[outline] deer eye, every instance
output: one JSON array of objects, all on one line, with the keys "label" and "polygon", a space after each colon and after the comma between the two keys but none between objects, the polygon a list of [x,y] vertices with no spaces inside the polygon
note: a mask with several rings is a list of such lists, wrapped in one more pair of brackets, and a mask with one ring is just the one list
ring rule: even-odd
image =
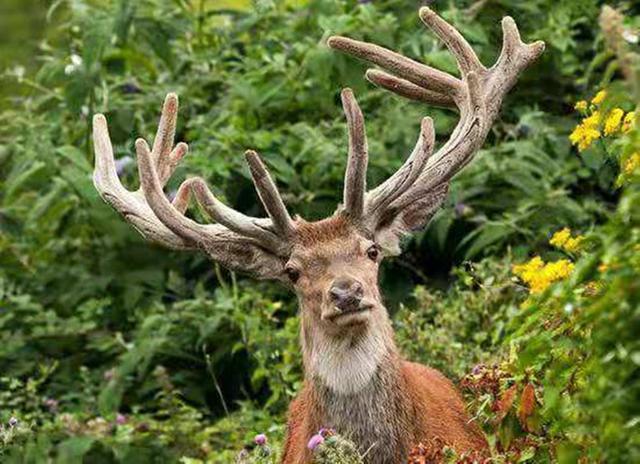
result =
[{"label": "deer eye", "polygon": [[300,271],[294,267],[292,266],[288,266],[285,268],[285,272],[290,281],[295,284],[298,280],[300,276]]},{"label": "deer eye", "polygon": [[367,252],[367,256],[373,261],[377,261],[380,252],[378,246],[375,244],[368,248]]}]

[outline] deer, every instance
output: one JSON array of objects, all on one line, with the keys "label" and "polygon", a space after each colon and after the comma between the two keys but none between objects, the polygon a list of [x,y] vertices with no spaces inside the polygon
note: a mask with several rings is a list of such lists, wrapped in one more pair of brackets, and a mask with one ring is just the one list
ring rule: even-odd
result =
[{"label": "deer", "polygon": [[[265,163],[254,150],[244,153],[254,186],[268,217],[250,217],[220,202],[200,176],[185,179],[171,202],[162,189],[189,148],[183,142],[174,145],[179,98],[173,93],[166,97],[152,148],[142,138],[135,141],[140,187],[137,191],[126,190],[118,178],[106,118],[100,113],[92,119],[95,156],[94,184],[102,198],[147,240],[171,249],[200,251],[230,270],[280,282],[291,288],[298,298],[304,385],[290,405],[282,464],[306,464],[314,459],[307,440],[322,427],[329,427],[352,440],[365,455],[366,464],[405,463],[411,448],[421,442],[440,440],[460,453],[487,452],[488,446],[479,426],[468,415],[461,395],[452,382],[437,370],[404,359],[395,344],[393,328],[379,288],[378,277],[382,258],[400,254],[400,239],[424,227],[444,203],[452,178],[469,163],[483,144],[507,94],[522,71],[535,61],[544,50],[544,42],[524,43],[514,20],[508,16],[502,19],[503,40],[501,53],[492,68],[484,67],[471,46],[457,30],[428,7],[419,9],[419,18],[441,40],[455,58],[461,77],[451,75],[382,47],[340,36],[329,37],[327,46],[380,67],[366,70],[365,78],[373,84],[407,99],[459,111],[459,120],[449,139],[434,153],[435,139],[433,120],[424,116],[416,145],[400,168],[384,182],[369,191],[366,185],[368,151],[363,114],[350,88],[340,93],[348,130],[348,154],[342,202],[332,216],[314,222],[290,215]],[[192,198],[214,223],[202,224],[185,215]]]}]

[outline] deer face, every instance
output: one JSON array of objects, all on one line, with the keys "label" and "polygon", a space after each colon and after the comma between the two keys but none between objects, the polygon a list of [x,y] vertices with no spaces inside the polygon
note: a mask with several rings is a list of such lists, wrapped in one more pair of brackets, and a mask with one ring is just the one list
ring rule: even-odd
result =
[{"label": "deer face", "polygon": [[285,266],[285,273],[296,291],[301,304],[303,325],[311,333],[319,331],[331,336],[340,336],[386,320],[386,313],[383,307],[378,286],[378,272],[382,255],[378,246],[372,239],[366,237],[341,216],[337,216],[315,223],[297,222],[296,237],[290,258]]}]

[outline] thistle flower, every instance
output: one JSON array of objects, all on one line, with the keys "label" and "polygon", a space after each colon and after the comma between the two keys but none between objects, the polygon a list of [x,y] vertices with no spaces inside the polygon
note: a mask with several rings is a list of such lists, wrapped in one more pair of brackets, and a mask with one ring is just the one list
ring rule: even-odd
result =
[{"label": "thistle flower", "polygon": [[116,374],[116,372],[114,368],[108,370],[103,373],[103,379],[106,381],[110,381],[114,379]]},{"label": "thistle flower", "polygon": [[57,400],[50,398],[46,398],[43,403],[47,408],[50,412],[55,413],[58,409],[59,403]]},{"label": "thistle flower", "polygon": [[123,425],[127,423],[127,418],[124,414],[118,413],[116,416],[116,424],[121,425]]},{"label": "thistle flower", "polygon": [[254,443],[259,446],[263,446],[266,445],[267,441],[267,436],[264,434],[259,434],[254,437]]},{"label": "thistle flower", "polygon": [[314,435],[313,435],[309,441],[308,442],[307,446],[309,450],[313,451],[321,444],[325,441],[325,438],[319,433]]},{"label": "thistle flower", "polygon": [[115,161],[116,173],[117,171],[118,176],[121,176],[125,171],[128,166],[133,163],[133,159],[131,156],[127,155],[123,157],[116,160]]},{"label": "thistle flower", "polygon": [[471,375],[480,375],[485,368],[484,364],[476,364],[472,369],[471,373],[473,374]]}]

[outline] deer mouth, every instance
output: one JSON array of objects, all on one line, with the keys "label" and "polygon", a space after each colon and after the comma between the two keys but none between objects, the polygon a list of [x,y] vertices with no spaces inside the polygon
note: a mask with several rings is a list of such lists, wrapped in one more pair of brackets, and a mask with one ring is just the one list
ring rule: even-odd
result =
[{"label": "deer mouth", "polygon": [[328,320],[336,324],[341,326],[361,324],[366,322],[374,305],[370,303],[361,302],[360,304],[347,307],[343,309],[334,306],[330,314],[325,317]]}]

